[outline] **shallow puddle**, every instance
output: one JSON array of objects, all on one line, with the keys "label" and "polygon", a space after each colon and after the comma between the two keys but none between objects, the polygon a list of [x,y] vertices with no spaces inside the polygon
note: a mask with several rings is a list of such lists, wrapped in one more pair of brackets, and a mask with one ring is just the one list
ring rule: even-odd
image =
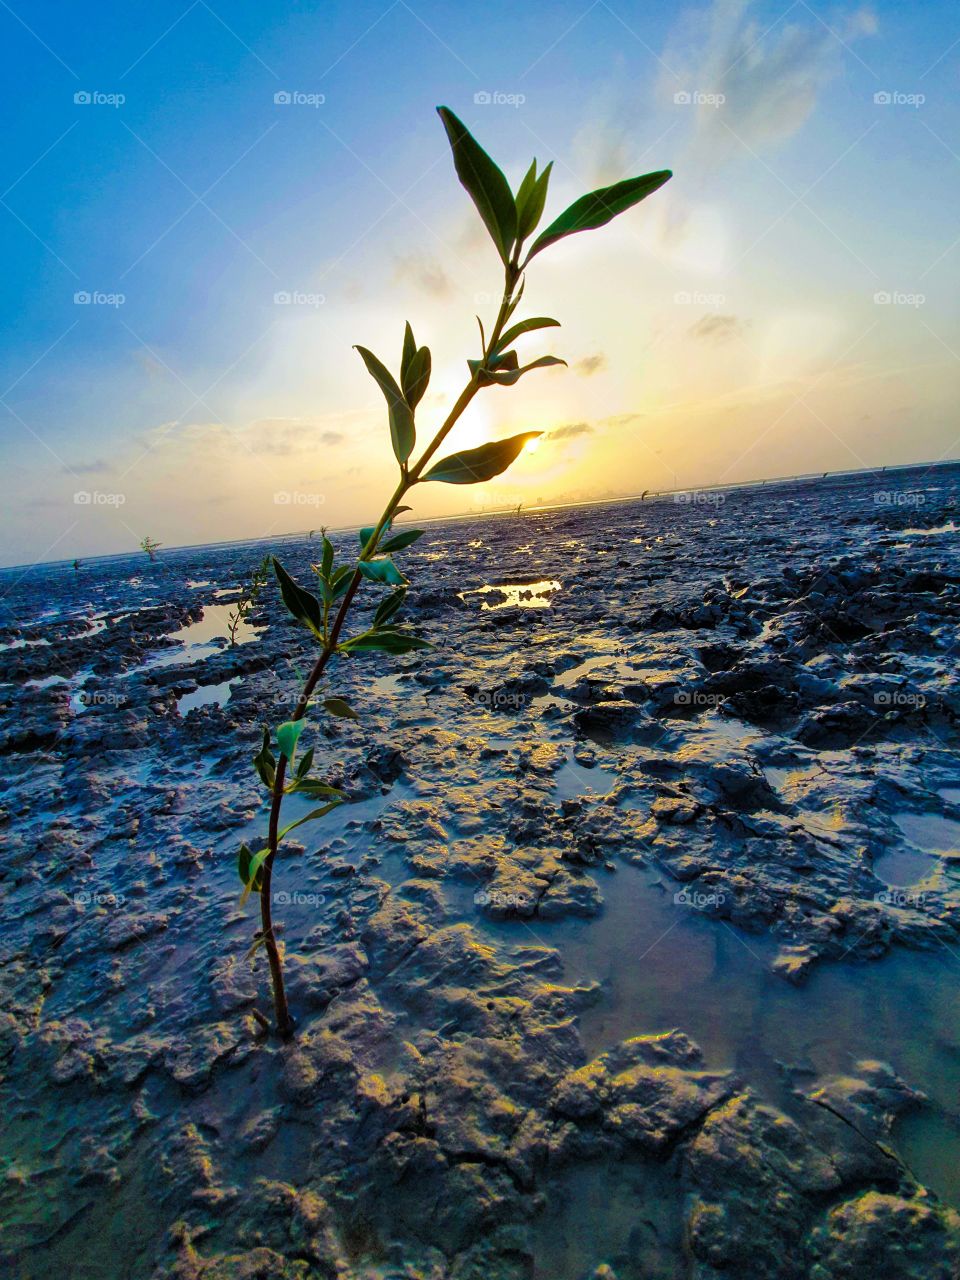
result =
[{"label": "shallow puddle", "polygon": [[460,599],[466,602],[467,598],[473,596],[501,595],[505,598],[489,602],[485,599],[481,601],[482,612],[511,607],[534,608],[545,608],[550,606],[552,593],[560,589],[562,584],[556,580],[540,580],[526,583],[487,584],[482,587],[458,593]]},{"label": "shallow puddle", "polygon": [[792,1066],[823,1074],[848,1072],[858,1059],[882,1059],[931,1099],[931,1111],[903,1120],[904,1154],[917,1177],[955,1205],[960,1205],[960,1003],[955,995],[960,977],[960,955],[944,948],[922,953],[897,950],[879,961],[820,964],[805,984],[797,988],[770,971],[777,944],[772,938],[751,935],[699,911],[688,888],[662,881],[658,871],[624,865],[615,873],[594,872],[606,903],[600,917],[584,920],[501,922],[479,918],[473,923],[483,932],[526,945],[536,942],[560,949],[567,983],[601,981],[605,997],[580,1015],[580,1030],[589,1058],[624,1039],[679,1027],[700,1045],[710,1068],[736,1068],[762,1095],[788,1111],[798,1106],[783,1069]]},{"label": "shallow puddle", "polygon": [[181,716],[185,716],[191,711],[202,706],[213,705],[224,706],[229,698],[231,689],[236,680],[228,680],[217,684],[201,686],[195,690],[180,697],[177,702],[178,711]]},{"label": "shallow puddle", "polygon": [[928,813],[902,813],[892,815],[894,821],[908,841],[924,852],[955,859],[960,858],[960,822],[948,818],[941,815]]}]

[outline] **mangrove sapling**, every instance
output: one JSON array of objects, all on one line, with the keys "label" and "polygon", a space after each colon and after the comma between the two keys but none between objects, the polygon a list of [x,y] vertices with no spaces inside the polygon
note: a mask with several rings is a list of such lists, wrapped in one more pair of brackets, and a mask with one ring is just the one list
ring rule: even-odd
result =
[{"label": "mangrove sapling", "polygon": [[250,583],[244,590],[234,609],[228,615],[228,637],[230,646],[235,647],[238,629],[256,605],[269,579],[273,558],[268,553],[254,570]]},{"label": "mangrove sapling", "polygon": [[141,541],[140,546],[143,551],[147,554],[151,562],[155,562],[157,558],[156,553],[162,545],[159,541],[154,540],[148,536],[144,536]]},{"label": "mangrove sapling", "polygon": [[[275,557],[273,565],[284,604],[294,619],[311,633],[319,648],[289,721],[264,732],[253,766],[271,796],[267,844],[254,854],[244,843],[237,862],[245,900],[252,891],[260,896],[261,924],[252,949],[265,948],[271,973],[277,1030],[286,1039],[295,1027],[286,998],[281,954],[273,927],[271,886],[280,841],[294,828],[330,813],[348,797],[312,774],[314,747],[297,758],[297,748],[315,692],[333,655],[353,656],[376,650],[396,655],[431,647],[397,620],[406,598],[408,581],[392,557],[424,535],[421,529],[392,530],[395,516],[410,509],[403,499],[421,483],[471,484],[485,482],[505,471],[539,432],[532,431],[432,459],[481,388],[514,385],[529,371],[566,363],[554,355],[543,355],[522,365],[514,344],[527,333],[557,326],[558,320],[541,316],[513,321],[523,293],[526,268],[537,255],[571,234],[601,227],[660,188],[672,175],[662,170],[599,189],[576,200],[526,247],[542,218],[552,164],[539,173],[534,159],[514,195],[503,173],[451,111],[439,108],[458,177],[476,206],[503,263],[504,283],[500,306],[488,332],[479,318],[481,354],[468,362],[469,378],[434,435],[416,460],[415,414],[431,377],[431,352],[417,344],[409,322],[404,333],[398,380],[367,347],[355,348],[386,399],[391,444],[398,468],[397,484],[376,524],[360,530],[358,554],[338,563],[335,548],[324,532],[315,593],[297,583]],[[369,626],[350,635],[345,627],[354,601],[363,584],[390,592],[380,600]],[[295,793],[317,800],[319,805],[304,817],[280,827],[283,797]],[[356,712],[344,699],[326,692],[319,700],[330,715],[356,718]]]}]

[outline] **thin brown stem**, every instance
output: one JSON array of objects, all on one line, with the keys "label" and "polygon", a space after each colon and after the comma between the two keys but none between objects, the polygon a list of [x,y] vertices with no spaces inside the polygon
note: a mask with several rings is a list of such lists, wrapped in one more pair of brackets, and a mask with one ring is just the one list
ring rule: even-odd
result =
[{"label": "thin brown stem", "polygon": [[[286,778],[286,757],[281,753],[277,762],[271,801],[268,835],[269,853],[262,866],[260,895],[261,913],[261,931],[270,967],[278,1032],[285,1039],[291,1037],[295,1024],[289,1012],[283,975],[282,960],[274,932],[271,905],[272,872],[279,845],[279,823]],[[432,440],[414,466],[402,468],[400,482],[361,553],[360,559],[372,557],[406,492],[421,480],[426,465],[459,419],[480,388],[479,378],[474,374],[459,396]],[[297,721],[305,716],[311,696],[337,646],[351,606],[363,580],[360,570],[355,569],[320,653],[304,684],[292,718]],[[497,318],[483,353],[484,364],[494,350],[503,330],[520,274],[517,264],[514,260],[505,268],[505,290]]]}]

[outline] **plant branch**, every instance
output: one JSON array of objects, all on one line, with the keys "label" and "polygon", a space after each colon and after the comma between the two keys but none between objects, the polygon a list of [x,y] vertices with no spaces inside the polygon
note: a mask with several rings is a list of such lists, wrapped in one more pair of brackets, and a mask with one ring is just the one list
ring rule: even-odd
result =
[{"label": "plant branch", "polygon": [[[271,894],[272,872],[279,845],[279,824],[286,777],[287,758],[281,753],[277,761],[272,791],[267,845],[270,851],[261,868],[261,930],[272,976],[279,1033],[286,1039],[292,1034],[294,1024],[287,1005],[279,950],[273,930]],[[360,559],[365,560],[374,554],[381,538],[406,493],[421,480],[425,467],[464,412],[480,388],[478,375],[474,374],[458,397],[441,426],[414,466],[402,465],[400,482],[361,552]],[[337,646],[349,612],[363,579],[359,569],[355,569],[318,657],[303,686],[292,718],[297,721],[305,716],[311,696]],[[487,362],[500,338],[513,302],[513,296],[521,273],[515,259],[506,266],[504,294],[496,321],[483,351],[483,365]]]}]

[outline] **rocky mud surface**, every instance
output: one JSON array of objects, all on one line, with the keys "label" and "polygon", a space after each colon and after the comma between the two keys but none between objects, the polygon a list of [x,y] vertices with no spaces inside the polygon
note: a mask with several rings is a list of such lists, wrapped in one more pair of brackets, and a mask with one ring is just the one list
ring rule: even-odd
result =
[{"label": "rocky mud surface", "polygon": [[[359,722],[316,717],[303,741],[353,801],[288,844],[274,881],[298,1035],[287,1045],[261,1035],[251,1010],[269,1008],[263,951],[248,959],[254,904],[238,907],[237,846],[265,834],[264,794],[250,765],[264,724],[286,720],[311,651],[270,590],[232,647],[224,641],[229,604],[268,546],[204,548],[0,574],[0,964],[0,1275],[33,1280],[771,1280],[949,1280],[960,1275],[960,894],[959,467],[945,467],[438,524],[399,558],[412,579],[411,611],[435,649],[400,659],[372,655],[339,663],[325,691],[350,698]],[[304,537],[275,547],[289,569],[306,580],[317,545]]]}]

